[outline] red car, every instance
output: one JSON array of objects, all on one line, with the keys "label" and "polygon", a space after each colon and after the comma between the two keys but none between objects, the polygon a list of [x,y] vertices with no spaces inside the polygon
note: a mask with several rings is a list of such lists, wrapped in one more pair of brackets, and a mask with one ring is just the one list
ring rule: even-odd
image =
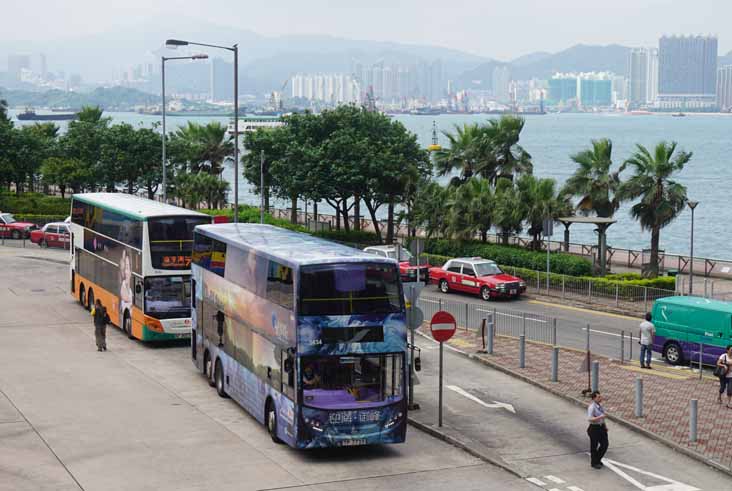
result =
[{"label": "red car", "polygon": [[471,258],[458,258],[447,261],[442,267],[434,267],[430,269],[430,282],[438,285],[441,292],[446,293],[452,290],[470,293],[479,294],[485,301],[494,298],[513,298],[517,297],[526,290],[526,283],[517,277],[504,273],[495,262],[478,257]]},{"label": "red car", "polygon": [[16,220],[12,214],[0,212],[0,237],[16,239],[29,238],[31,231],[38,229],[38,226],[29,222],[20,222]]},{"label": "red car", "polygon": [[53,222],[45,225],[40,229],[31,231],[30,236],[30,241],[37,244],[41,247],[57,247],[69,249],[70,245],[70,231],[67,223],[61,222]]},{"label": "red car", "polygon": [[[411,262],[413,258],[412,254],[405,248],[400,248],[400,256],[399,261],[400,275],[403,282],[412,282],[417,281],[417,273],[419,270],[419,277],[421,282],[429,283],[429,274],[430,266],[428,263],[420,265],[413,265]],[[393,259],[397,259],[397,250],[396,246],[383,245],[385,246],[372,246],[364,248],[364,252]]]}]

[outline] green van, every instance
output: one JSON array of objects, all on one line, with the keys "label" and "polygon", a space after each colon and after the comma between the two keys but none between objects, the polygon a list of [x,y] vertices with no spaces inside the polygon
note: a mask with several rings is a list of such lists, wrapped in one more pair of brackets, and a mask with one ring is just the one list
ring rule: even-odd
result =
[{"label": "green van", "polygon": [[662,353],[667,362],[674,364],[681,364],[691,361],[698,362],[700,346],[703,346],[702,359],[704,364],[715,364],[719,356],[723,353],[726,346],[732,344],[732,303],[690,296],[675,296],[658,299],[654,302],[652,310],[652,321],[655,327],[655,335],[653,343],[653,351]]}]

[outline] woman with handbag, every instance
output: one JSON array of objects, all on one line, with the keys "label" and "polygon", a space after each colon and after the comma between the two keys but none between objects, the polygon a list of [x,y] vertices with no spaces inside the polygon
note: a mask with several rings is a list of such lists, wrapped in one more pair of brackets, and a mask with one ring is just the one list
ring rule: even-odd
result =
[{"label": "woman with handbag", "polygon": [[714,372],[714,375],[718,377],[720,381],[720,386],[718,399],[718,403],[722,404],[722,395],[726,389],[728,401],[727,406],[728,408],[732,408],[730,404],[732,400],[732,345],[726,346],[726,352],[724,353],[718,358]]}]

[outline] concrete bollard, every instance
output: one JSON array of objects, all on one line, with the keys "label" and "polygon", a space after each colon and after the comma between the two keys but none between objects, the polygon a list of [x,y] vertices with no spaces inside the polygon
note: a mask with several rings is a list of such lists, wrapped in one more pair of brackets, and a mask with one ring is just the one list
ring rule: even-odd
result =
[{"label": "concrete bollard", "polygon": [[635,416],[639,418],[643,417],[643,381],[641,377],[636,377],[635,382]]},{"label": "concrete bollard", "polygon": [[690,418],[689,439],[693,443],[697,441],[697,428],[698,406],[698,399],[691,399],[690,404]]},{"label": "concrete bollard", "polygon": [[591,389],[593,392],[599,390],[599,373],[600,365],[599,361],[593,361],[591,369]]},{"label": "concrete bollard", "polygon": [[487,353],[492,355],[494,352],[494,348],[495,326],[494,317],[490,317],[488,321],[487,347]]},{"label": "concrete bollard", "polygon": [[558,382],[558,374],[559,352],[559,347],[553,347],[552,356],[551,379],[552,382]]},{"label": "concrete bollard", "polygon": [[519,368],[525,368],[525,343],[526,339],[525,335],[521,335],[519,338]]}]

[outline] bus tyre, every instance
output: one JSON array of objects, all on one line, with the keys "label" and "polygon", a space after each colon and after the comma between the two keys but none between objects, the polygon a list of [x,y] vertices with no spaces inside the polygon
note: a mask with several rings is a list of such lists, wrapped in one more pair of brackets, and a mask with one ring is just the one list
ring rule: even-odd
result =
[{"label": "bus tyre", "polygon": [[480,291],[481,297],[482,299],[486,301],[491,301],[490,290],[487,286],[483,286]]},{"label": "bus tyre", "polygon": [[213,364],[208,350],[204,351],[203,371],[205,376],[208,382],[209,386],[214,387],[215,385],[213,374],[213,369],[212,371]]},{"label": "bus tyre", "polygon": [[89,291],[87,295],[87,303],[86,308],[91,311],[94,305],[95,299],[93,289],[89,289]]},{"label": "bus tyre", "polygon": [[443,293],[448,293],[449,291],[449,287],[448,283],[445,279],[441,279],[439,283],[439,290]]},{"label": "bus tyre", "polygon": [[667,344],[664,350],[664,357],[668,363],[675,365],[681,365],[684,361],[683,352],[680,345],[676,342],[672,342]]},{"label": "bus tyre", "polygon": [[85,286],[81,283],[79,290],[79,302],[85,309],[86,307],[86,295]]},{"label": "bus tyre", "polygon": [[267,402],[265,419],[266,423],[267,430],[273,442],[277,443],[281,443],[281,440],[277,436],[277,424],[276,409],[274,405],[271,400]]},{"label": "bus tyre", "polygon": [[215,367],[215,371],[214,375],[216,391],[220,397],[225,398],[227,397],[224,384],[224,373],[221,361],[217,359]]},{"label": "bus tyre", "polygon": [[129,311],[125,310],[125,312],[123,318],[123,331],[127,334],[128,338],[133,339],[134,339],[134,337],[132,331],[132,323]]}]

